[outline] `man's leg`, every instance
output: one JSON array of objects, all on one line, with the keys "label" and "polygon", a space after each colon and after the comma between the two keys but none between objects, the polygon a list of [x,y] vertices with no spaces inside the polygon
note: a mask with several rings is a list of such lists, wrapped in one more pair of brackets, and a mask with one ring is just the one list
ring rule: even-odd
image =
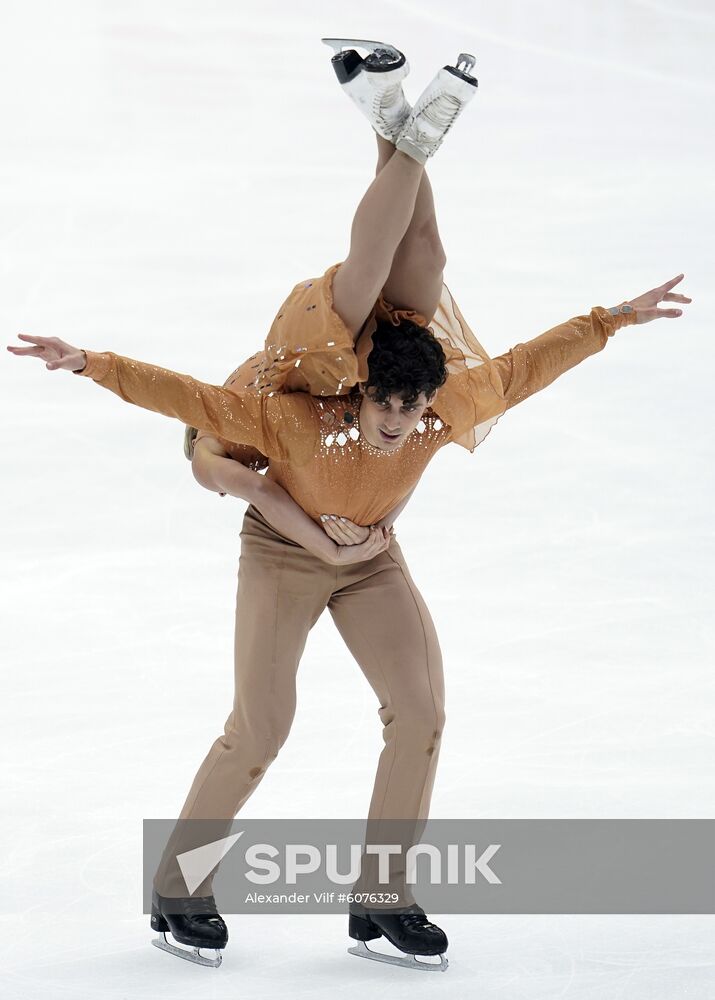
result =
[{"label": "man's leg", "polygon": [[[434,316],[441,296],[446,255],[439,234],[431,185],[425,169],[421,179],[410,224],[394,255],[392,267],[383,290],[384,298],[397,308],[412,309],[422,314],[430,322]],[[396,151],[396,146],[375,132],[378,148],[377,175],[383,169]]]},{"label": "man's leg", "polygon": [[[248,509],[242,525],[235,630],[235,692],[233,709],[226,722],[223,735],[215,741],[196,774],[177,823],[169,839],[154,878],[154,888],[165,898],[187,897],[189,893],[175,856],[226,836],[236,813],[254,792],[289,734],[296,707],[296,673],[309,631],[326,606],[334,583],[334,568],[316,558],[300,546],[284,539]],[[212,871],[193,893],[198,896],[211,895]],[[173,735],[181,739],[181,730]]]},{"label": "man's leg", "polygon": [[356,337],[370,313],[390,274],[394,255],[411,222],[416,199],[424,169],[423,165],[403,152],[395,150],[393,155],[374,179],[357,208],[352,225],[349,255],[337,270],[333,279],[333,307]]},{"label": "man's leg", "polygon": [[[442,657],[432,617],[409,572],[396,539],[389,548],[370,562],[370,574],[367,578],[361,564],[341,570],[341,585],[327,604],[337,628],[377,696],[384,744],[379,760],[368,816],[368,842],[400,843],[404,846],[389,887],[376,885],[376,865],[369,861],[358,882],[359,891],[398,892],[400,905],[412,903],[411,892],[405,884],[404,854],[419,839],[428,817],[445,716],[445,699]],[[395,901],[384,900],[385,908],[395,907]],[[391,824],[389,820],[403,820],[401,824]]]}]

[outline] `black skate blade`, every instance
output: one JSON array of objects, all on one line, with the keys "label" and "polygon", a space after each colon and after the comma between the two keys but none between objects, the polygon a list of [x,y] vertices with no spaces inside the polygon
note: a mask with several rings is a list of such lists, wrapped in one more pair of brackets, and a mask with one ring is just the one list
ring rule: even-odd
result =
[{"label": "black skate blade", "polygon": [[444,955],[434,956],[439,958],[438,962],[430,961],[428,956],[420,956],[409,954],[399,955],[390,955],[368,948],[364,941],[360,941],[356,946],[347,948],[348,953],[368,960],[381,962],[419,971],[446,971],[449,965],[448,961]]},{"label": "black skate blade", "polygon": [[331,60],[335,73],[340,84],[344,84],[350,81],[362,70],[364,63],[363,58],[353,49],[348,49],[334,55]]}]

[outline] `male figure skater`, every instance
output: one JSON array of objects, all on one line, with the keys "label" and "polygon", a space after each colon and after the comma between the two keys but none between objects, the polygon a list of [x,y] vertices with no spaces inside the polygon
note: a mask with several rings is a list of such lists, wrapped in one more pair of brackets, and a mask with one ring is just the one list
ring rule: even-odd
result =
[{"label": "male figure skater", "polygon": [[[684,275],[610,310],[599,306],[492,360],[476,350],[462,317],[442,283],[443,262],[438,251],[432,259],[433,331],[425,277],[409,285],[410,263],[427,267],[427,254],[399,248],[414,217],[419,192],[426,196],[424,167],[476,86],[469,74],[451,66],[441,71],[394,134],[388,131],[382,101],[407,63],[398,52],[391,70],[381,54],[363,61],[350,49],[340,55],[352,79],[372,88],[378,99],[363,106],[375,129],[396,147],[362,199],[353,222],[349,257],[320,278],[297,285],[274,322],[268,344],[253,383],[220,387],[109,352],[84,351],[57,339],[18,335],[35,346],[8,348],[11,352],[44,358],[49,369],[64,368],[89,377],[133,404],[171,416],[227,442],[247,446],[270,461],[269,481],[286,491],[320,531],[320,514],[340,511],[359,527],[377,523],[405,500],[438,448],[453,441],[473,449],[501,414],[601,348],[620,327],[680,314],[680,310],[656,308],[659,301],[691,301],[670,291]],[[258,784],[288,734],[295,707],[295,674],[308,632],[326,606],[378,696],[384,739],[368,819],[427,819],[445,714],[441,656],[431,617],[410,576],[396,538],[373,558],[335,566],[320,559],[267,518],[260,508],[268,492],[254,501],[244,517],[236,619],[236,699],[224,730],[198,771],[180,817],[231,820]],[[153,926],[192,946],[223,948],[228,935],[210,894],[188,898],[175,858],[180,838],[171,837],[155,881]],[[444,954],[447,936],[412,902],[405,906],[350,905],[350,936],[364,942],[382,934],[409,955]],[[290,386],[288,373],[297,379],[303,356],[315,358],[313,373],[304,386]],[[388,286],[390,304],[422,318],[422,323],[398,316],[385,306]],[[408,901],[400,867],[393,873],[402,904]],[[252,471],[214,454],[241,475]],[[277,392],[272,375],[284,377]]]}]

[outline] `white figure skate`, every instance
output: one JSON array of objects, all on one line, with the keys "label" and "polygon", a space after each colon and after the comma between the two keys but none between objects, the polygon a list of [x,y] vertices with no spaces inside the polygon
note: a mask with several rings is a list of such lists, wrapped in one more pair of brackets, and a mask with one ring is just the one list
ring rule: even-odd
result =
[{"label": "white figure skate", "polygon": [[[373,128],[383,137],[393,143],[402,130],[412,111],[403,91],[402,82],[409,72],[409,65],[403,53],[388,43],[359,39],[323,38],[323,42],[333,48],[336,52],[331,61],[337,77],[343,89],[368,119]],[[353,46],[369,49],[369,55],[364,59]]]},{"label": "white figure skate", "polygon": [[[417,101],[401,132],[395,140],[396,147],[422,163],[434,154],[466,104],[474,97],[477,89],[477,79],[469,73],[475,62],[474,56],[461,52],[455,66],[446,66],[441,69]],[[459,68],[462,63],[466,66],[464,70]]]}]

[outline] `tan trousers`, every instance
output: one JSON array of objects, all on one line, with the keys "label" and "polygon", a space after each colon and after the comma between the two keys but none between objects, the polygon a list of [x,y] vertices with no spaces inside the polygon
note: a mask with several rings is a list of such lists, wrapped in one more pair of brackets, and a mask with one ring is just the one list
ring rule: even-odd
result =
[{"label": "tan trousers", "polygon": [[[245,513],[241,534],[235,629],[235,692],[233,710],[197,773],[178,819],[229,820],[214,831],[216,839],[227,834],[230,823],[261,781],[289,734],[296,708],[296,674],[309,632],[327,606],[340,633],[377,696],[384,743],[378,764],[368,819],[427,819],[445,718],[442,658],[432,618],[410,575],[397,540],[393,535],[389,548],[370,560],[340,567],[327,564],[276,531],[251,504]],[[174,855],[195,845],[179,822],[168,842],[153,882],[163,896],[178,897],[189,895]],[[340,727],[326,722],[325,745],[340,737]],[[211,894],[211,875],[194,894]]]}]

